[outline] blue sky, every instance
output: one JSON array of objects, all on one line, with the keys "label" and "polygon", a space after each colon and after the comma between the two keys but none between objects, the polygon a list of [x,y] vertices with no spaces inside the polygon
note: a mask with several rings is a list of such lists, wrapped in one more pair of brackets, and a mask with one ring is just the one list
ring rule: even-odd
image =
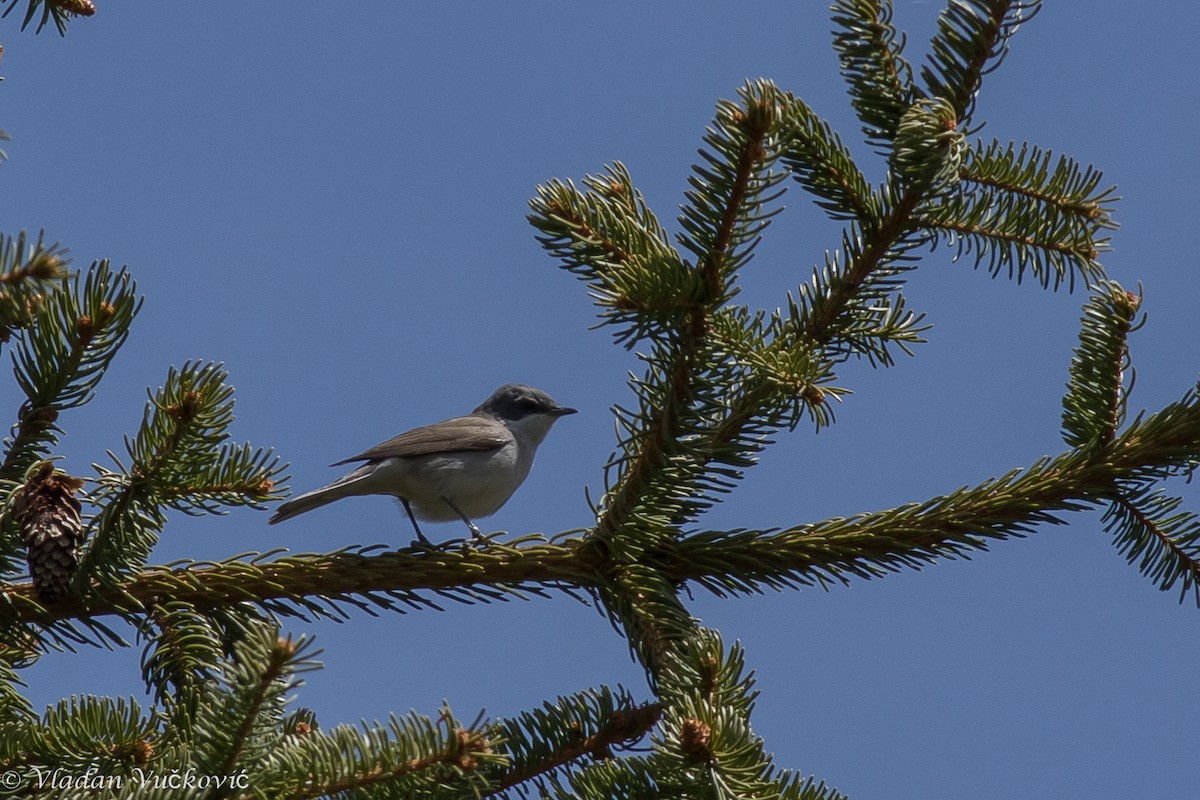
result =
[{"label": "blue sky", "polygon": [[[138,424],[147,389],[189,358],[224,361],[239,394],[234,438],[276,447],[301,491],[339,475],[325,466],[407,428],[468,410],[507,380],[534,383],[580,411],[552,432],[526,485],[484,529],[552,533],[589,524],[584,485],[597,489],[613,439],[611,404],[628,401],[625,376],[639,364],[593,324],[585,289],[542,254],[524,218],[535,184],[624,162],[662,220],[672,220],[713,105],[748,78],[769,77],[825,114],[877,180],[883,166],[860,141],[831,47],[824,3],[394,4],[105,4],[62,39],[1,24],[0,124],[13,138],[0,174],[0,231],[43,228],[84,266],[99,257],[130,266],[148,300],[93,404],[64,418],[66,468],[83,475]],[[723,601],[698,592],[690,607],[702,621],[744,645],[762,691],[753,723],[781,765],[814,774],[857,799],[1182,796],[1194,780],[1199,702],[1190,684],[1200,653],[1197,610],[1156,589],[1118,556],[1092,513],[964,560],[825,592],[810,590]],[[789,525],[927,499],[1061,451],[1059,404],[1084,297],[991,279],[938,250],[912,278],[907,299],[935,326],[915,356],[884,372],[849,363],[839,383],[855,391],[819,436],[802,427],[768,451],[737,492],[699,521],[698,529]],[[1144,286],[1148,325],[1132,340],[1138,382],[1133,405],[1155,409],[1180,397],[1196,379],[1199,276],[1188,243],[1197,213],[1195,39],[1200,5],[1175,3],[1157,17],[1142,3],[1053,1],[1018,35],[1007,63],[987,80],[977,113],[986,139],[1029,141],[1101,167],[1122,196],[1108,273],[1128,287]],[[415,709],[432,715],[444,697],[462,716],[511,714],[555,695],[618,681],[643,698],[649,693],[624,644],[595,610],[558,598],[289,627],[318,637],[327,669],[310,675],[299,699],[329,725]],[[279,547],[314,552],[367,543],[407,544],[411,532],[394,502],[374,498],[338,504],[274,528],[252,510],[201,520],[173,517],[153,559],[216,558]],[[742,278],[742,302],[773,309],[837,240],[837,229],[795,188]],[[142,694],[136,650],[47,656],[27,676],[36,706],[75,693]],[[918,61],[940,3],[897,2],[896,18]],[[17,387],[0,383],[0,409],[17,409]],[[433,539],[463,535],[455,525],[429,525]],[[1196,487],[1179,486],[1194,510]]]}]

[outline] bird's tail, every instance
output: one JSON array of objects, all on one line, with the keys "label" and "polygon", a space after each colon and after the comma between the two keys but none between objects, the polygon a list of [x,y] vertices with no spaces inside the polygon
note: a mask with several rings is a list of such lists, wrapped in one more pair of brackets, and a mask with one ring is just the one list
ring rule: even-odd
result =
[{"label": "bird's tail", "polygon": [[363,477],[352,474],[327,486],[306,493],[285,502],[278,507],[267,522],[272,525],[286,520],[350,495],[359,494],[355,490],[354,484],[359,481],[347,478]]}]

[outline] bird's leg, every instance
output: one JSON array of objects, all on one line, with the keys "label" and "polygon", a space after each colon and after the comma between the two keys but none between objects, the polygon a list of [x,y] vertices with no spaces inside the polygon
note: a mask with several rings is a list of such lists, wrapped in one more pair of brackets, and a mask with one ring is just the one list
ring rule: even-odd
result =
[{"label": "bird's leg", "polygon": [[473,537],[484,542],[485,538],[480,530],[466,514],[462,512],[460,508],[456,505],[452,499],[444,495],[441,497],[449,506],[467,525]]},{"label": "bird's leg", "polygon": [[419,541],[425,544],[431,544],[425,536],[420,529],[408,499],[401,497],[400,501],[410,520]]}]

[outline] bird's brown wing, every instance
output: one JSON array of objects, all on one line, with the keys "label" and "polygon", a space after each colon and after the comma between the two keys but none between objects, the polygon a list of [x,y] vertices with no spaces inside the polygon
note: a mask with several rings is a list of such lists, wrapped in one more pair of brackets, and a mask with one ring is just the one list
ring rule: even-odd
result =
[{"label": "bird's brown wing", "polygon": [[359,455],[336,462],[331,467],[358,461],[375,461],[390,458],[419,456],[446,452],[479,451],[498,449],[510,441],[510,437],[497,430],[498,423],[474,416],[462,416],[432,425],[413,429],[374,446]]}]

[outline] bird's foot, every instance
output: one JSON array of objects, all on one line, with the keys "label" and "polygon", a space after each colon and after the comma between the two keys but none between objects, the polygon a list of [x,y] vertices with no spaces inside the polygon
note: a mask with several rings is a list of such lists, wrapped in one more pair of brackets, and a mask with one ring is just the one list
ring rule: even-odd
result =
[{"label": "bird's foot", "polygon": [[462,511],[452,498],[443,495],[441,498],[459,517],[467,526],[473,538],[478,542],[486,542],[486,538],[482,532],[469,516]]}]

